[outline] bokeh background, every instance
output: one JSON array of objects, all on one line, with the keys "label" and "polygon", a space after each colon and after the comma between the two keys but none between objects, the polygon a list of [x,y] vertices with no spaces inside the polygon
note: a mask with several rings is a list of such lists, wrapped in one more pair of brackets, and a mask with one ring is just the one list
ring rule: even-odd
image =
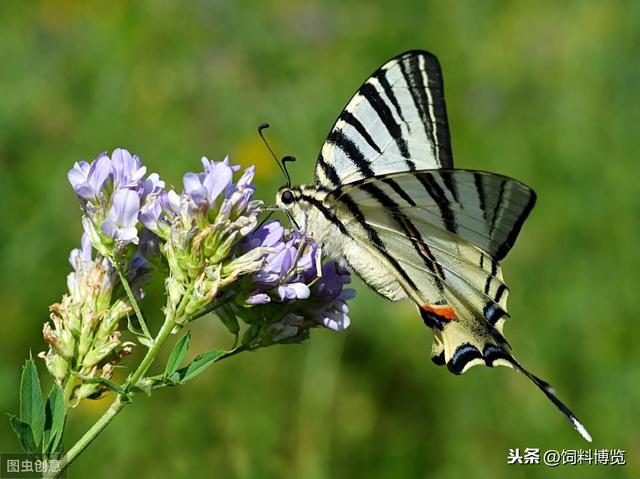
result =
[{"label": "bokeh background", "polygon": [[[228,152],[237,163],[258,165],[258,195],[269,202],[283,179],[255,133],[259,122],[271,122],[270,136],[278,153],[298,156],[291,170],[296,183],[311,182],[315,157],[331,124],[352,93],[378,65],[406,49],[425,48],[437,54],[443,66],[455,161],[459,167],[489,170],[519,178],[533,186],[540,198],[503,270],[512,292],[506,333],[520,360],[551,383],[592,432],[594,449],[626,449],[628,466],[508,466],[509,448],[574,449],[589,448],[529,381],[507,369],[476,368],[458,378],[428,360],[431,338],[409,304],[387,304],[356,281],[360,296],[352,302],[352,327],[341,335],[317,330],[306,345],[273,347],[224,361],[185,387],[163,390],[128,407],[72,468],[69,477],[392,478],[640,477],[640,372],[638,274],[640,114],[640,2],[409,2],[295,2],[291,0],[156,2],[50,0],[0,3],[0,411],[16,411],[19,370],[24,358],[45,348],[40,334],[49,304],[57,301],[65,289],[68,250],[76,246],[81,230],[78,205],[64,175],[74,162],[121,145],[140,155],[149,168],[179,187],[183,172],[198,170],[200,155],[219,160]],[[87,403],[73,411],[66,440],[68,447],[106,408],[108,400]],[[229,343],[212,318],[200,321],[195,350]],[[0,450],[18,450],[7,420],[0,421]],[[157,287],[144,302],[146,311],[157,312],[163,300]]]}]

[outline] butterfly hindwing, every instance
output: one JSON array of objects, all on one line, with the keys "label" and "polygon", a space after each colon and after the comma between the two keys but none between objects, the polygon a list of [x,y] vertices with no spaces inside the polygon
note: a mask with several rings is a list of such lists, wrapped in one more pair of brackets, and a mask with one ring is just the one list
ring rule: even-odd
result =
[{"label": "butterfly hindwing", "polygon": [[[437,365],[445,365],[453,374],[461,374],[477,365],[510,367],[520,372],[536,385],[567,418],[573,426],[586,440],[591,441],[591,437],[579,420],[557,396],[550,385],[524,368],[513,356],[503,331],[508,291],[497,258],[503,257],[513,245],[523,223],[535,202],[535,195],[532,190],[516,180],[488,173],[460,170],[439,170],[385,175],[341,187],[329,196],[347,224],[358,224],[349,231],[354,241],[375,260],[381,261],[397,283],[418,306],[422,319],[434,332],[432,359]],[[379,274],[368,274],[365,267],[359,272],[367,282],[367,276],[378,281]],[[344,213],[344,204],[349,204],[349,214]],[[347,248],[347,262],[353,261]]]},{"label": "butterfly hindwing", "polygon": [[388,173],[452,167],[452,158],[441,70],[437,58],[426,51],[410,51],[394,58],[374,72],[352,98],[334,124],[319,155],[316,167],[316,183],[331,189],[363,179]]},{"label": "butterfly hindwing", "polygon": [[[348,216],[356,208],[366,227],[374,232],[379,241],[373,243],[361,233],[362,244],[367,248],[376,248],[382,255],[394,259],[387,267],[403,284],[404,288],[412,291],[414,301],[419,305],[437,306],[451,303],[452,298],[462,301],[500,331],[506,308],[508,289],[503,280],[498,258],[506,254],[515,241],[518,233],[535,200],[534,191],[515,180],[488,173],[462,170],[434,170],[418,172],[392,174],[364,180],[341,187],[330,195],[337,205],[350,205]],[[477,187],[478,177],[485,187]]]},{"label": "butterfly hindwing", "polygon": [[[434,170],[418,172],[392,174],[364,180],[344,186],[332,193],[331,198],[338,204],[350,205],[347,216],[356,212],[364,226],[352,230],[364,250],[376,249],[379,258],[421,309],[422,317],[436,332],[433,354],[434,361],[446,363],[452,371],[459,373],[476,364],[488,364],[483,352],[497,354],[495,349],[506,343],[502,335],[503,319],[508,316],[506,303],[508,292],[496,254],[507,254],[535,200],[533,191],[521,183],[501,176],[482,172],[461,170]],[[467,355],[455,354],[462,346],[466,346]],[[477,357],[468,356],[473,348]],[[375,234],[376,241],[371,241],[371,233]]]}]

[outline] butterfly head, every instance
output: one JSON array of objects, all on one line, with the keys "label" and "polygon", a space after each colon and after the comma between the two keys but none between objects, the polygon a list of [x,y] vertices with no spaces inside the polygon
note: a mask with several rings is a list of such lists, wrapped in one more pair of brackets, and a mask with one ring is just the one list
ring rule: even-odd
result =
[{"label": "butterfly head", "polygon": [[276,205],[285,212],[295,226],[299,229],[304,228],[305,220],[304,222],[305,215],[304,210],[305,208],[302,190],[298,187],[286,186],[282,186],[278,191],[276,195]]},{"label": "butterfly head", "polygon": [[291,211],[296,209],[302,199],[302,193],[300,189],[296,187],[286,186],[282,186],[278,191],[276,195],[276,203],[281,209]]}]

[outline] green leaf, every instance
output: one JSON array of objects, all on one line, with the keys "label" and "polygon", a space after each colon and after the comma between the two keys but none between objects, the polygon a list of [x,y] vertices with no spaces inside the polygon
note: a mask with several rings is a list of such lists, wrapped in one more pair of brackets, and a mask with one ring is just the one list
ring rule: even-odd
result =
[{"label": "green leaf", "polygon": [[166,365],[164,376],[169,377],[177,371],[185,356],[189,348],[190,342],[191,333],[187,332],[175,345],[171,352]]},{"label": "green leaf", "polygon": [[16,415],[9,414],[9,417],[12,428],[16,434],[22,448],[25,453],[33,454],[38,452],[38,449],[34,440],[34,435],[29,424],[20,420]]},{"label": "green leaf", "polygon": [[20,420],[30,426],[33,436],[35,445],[40,445],[44,427],[45,418],[45,414],[42,395],[36,366],[32,358],[26,361],[22,374],[20,390]]},{"label": "green leaf", "polygon": [[228,352],[220,349],[214,349],[203,353],[202,353],[195,357],[191,363],[185,367],[178,370],[177,372],[180,378],[180,383],[183,384],[201,373],[214,362],[218,360]]},{"label": "green leaf", "polygon": [[45,424],[42,445],[42,452],[47,455],[55,452],[61,443],[65,423],[66,411],[62,389],[55,383],[51,390],[45,406]]},{"label": "green leaf", "polygon": [[137,318],[128,315],[127,320],[127,326],[130,332],[131,332],[137,337],[139,342],[143,345],[149,348],[153,345],[153,339],[148,336],[140,329],[134,325],[134,320],[137,324]]}]

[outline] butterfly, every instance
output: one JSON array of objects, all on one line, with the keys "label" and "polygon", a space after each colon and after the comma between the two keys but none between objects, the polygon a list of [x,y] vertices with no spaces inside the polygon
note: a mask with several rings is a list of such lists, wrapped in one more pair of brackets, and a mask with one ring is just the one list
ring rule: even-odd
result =
[{"label": "butterfly", "polygon": [[445,365],[453,374],[462,374],[475,365],[512,367],[530,379],[568,419],[587,442],[592,438],[579,420],[558,398],[550,385],[527,370],[515,359],[503,334],[503,325],[508,316],[506,302],[509,291],[503,278],[500,262],[511,249],[536,200],[535,192],[522,182],[497,174],[474,170],[454,169],[441,69],[437,58],[429,52],[414,50],[400,54],[378,68],[358,90],[335,121],[317,159],[314,183],[293,187],[284,163],[293,158],[285,156],[281,164],[288,183],[277,191],[276,205],[285,211],[297,226],[311,235],[322,247],[325,254],[349,267],[372,289],[391,301],[409,299],[414,302],[424,323],[434,332],[431,359],[436,365]]}]

